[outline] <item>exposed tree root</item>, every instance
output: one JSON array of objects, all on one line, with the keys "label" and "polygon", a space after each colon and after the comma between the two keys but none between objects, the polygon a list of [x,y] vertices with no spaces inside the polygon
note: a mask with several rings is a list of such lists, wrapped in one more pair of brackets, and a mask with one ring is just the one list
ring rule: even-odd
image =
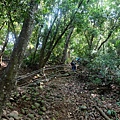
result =
[{"label": "exposed tree root", "polygon": [[95,105],[95,107],[106,120],[113,120],[111,119],[104,113],[102,109]]},{"label": "exposed tree root", "polygon": [[[41,81],[46,81],[50,80],[54,78],[63,77],[69,76],[69,73],[67,73],[64,71],[64,68],[66,68],[68,69],[70,67],[67,68],[67,66],[65,65],[61,66],[59,65],[55,67],[46,67],[32,72],[18,77],[16,79],[18,85],[21,86],[22,84],[22,86],[27,84],[30,83],[32,83],[27,79],[30,79],[31,77],[31,79],[33,83],[33,84],[38,81],[39,83],[39,81],[43,82]],[[39,77],[34,79],[33,77],[37,74],[41,74],[40,75]],[[51,70],[54,71],[53,75],[50,71],[50,73],[47,71]],[[62,68],[63,70],[62,70],[58,68]]]}]

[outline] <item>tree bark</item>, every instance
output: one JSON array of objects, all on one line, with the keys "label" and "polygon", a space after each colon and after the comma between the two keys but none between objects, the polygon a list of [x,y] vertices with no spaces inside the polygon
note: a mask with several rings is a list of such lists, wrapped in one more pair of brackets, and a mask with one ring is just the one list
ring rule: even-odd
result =
[{"label": "tree bark", "polygon": [[25,51],[26,48],[31,34],[32,33],[34,17],[34,14],[37,9],[37,5],[34,0],[31,0],[30,4],[30,8],[27,11],[27,15],[26,15],[24,20],[22,29],[18,38],[14,46],[14,47],[11,57],[10,61],[3,75],[0,79],[0,115],[1,117],[3,106],[4,108],[5,101],[9,98],[11,91],[15,88],[15,84],[16,82],[14,78],[16,75],[21,64]]},{"label": "tree bark", "polygon": [[61,62],[64,63],[65,63],[65,62],[67,58],[67,51],[70,40],[70,38],[73,32],[74,29],[73,25],[70,29],[70,31],[67,36],[64,47],[63,54]]}]

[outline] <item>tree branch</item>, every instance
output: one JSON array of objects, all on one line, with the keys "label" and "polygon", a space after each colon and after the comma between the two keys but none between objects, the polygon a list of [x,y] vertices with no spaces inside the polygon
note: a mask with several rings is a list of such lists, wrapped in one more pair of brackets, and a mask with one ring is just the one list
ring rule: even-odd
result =
[{"label": "tree branch", "polygon": [[1,28],[0,26],[0,31],[4,26],[4,25],[6,22],[7,21],[3,22]]},{"label": "tree branch", "polygon": [[13,31],[15,38],[16,41],[17,39],[17,37],[14,25],[10,12],[9,10],[8,15],[9,19],[12,26]]},{"label": "tree branch", "polygon": [[10,23],[8,21],[8,29],[6,37],[5,42],[2,49],[2,54],[4,51],[6,46],[7,46],[9,34],[10,28]]},{"label": "tree branch", "polygon": [[[109,39],[116,28],[120,26],[118,25],[116,25],[114,24],[110,30],[106,39],[102,42],[98,48],[99,51],[100,49]],[[115,23],[117,22],[117,18],[116,21]]]}]

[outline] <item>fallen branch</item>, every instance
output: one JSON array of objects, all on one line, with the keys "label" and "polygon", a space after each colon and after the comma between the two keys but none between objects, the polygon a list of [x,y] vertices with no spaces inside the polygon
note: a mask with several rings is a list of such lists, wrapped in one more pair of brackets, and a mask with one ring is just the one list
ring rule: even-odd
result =
[{"label": "fallen branch", "polygon": [[38,70],[34,71],[30,73],[24,74],[26,75],[21,75],[14,79],[18,81],[19,81],[23,79],[25,79],[39,73],[43,74],[43,72],[46,72],[48,70],[56,70],[57,72],[56,68],[57,69],[61,67],[64,68],[65,67],[69,67],[67,65],[63,65],[61,66],[60,65],[53,67],[54,66],[50,67],[52,66],[42,68]]},{"label": "fallen branch", "polygon": [[25,79],[34,75],[42,72],[42,69],[40,69],[35,71],[34,71],[30,73],[28,73],[24,75],[19,76],[16,78],[14,79],[18,81],[19,81],[23,79]]},{"label": "fallen branch", "polygon": [[42,76],[37,78],[32,81],[25,79],[25,80],[20,82],[19,80],[18,84],[19,88],[21,86],[26,86],[27,84],[27,86],[31,85],[36,86],[38,83],[43,82],[47,82],[54,78],[57,79],[55,78],[66,77],[70,75],[71,74],[66,73],[64,74],[56,74],[50,75],[50,74],[46,76]]},{"label": "fallen branch", "polygon": [[104,113],[102,109],[95,105],[95,107],[106,120],[113,120],[111,119]]},{"label": "fallen branch", "polygon": [[[60,69],[59,71],[59,68],[65,68],[63,67],[67,68],[68,67],[69,69],[69,66],[65,65],[60,66],[60,65],[57,66],[51,66],[53,67],[50,66],[42,68],[38,70],[34,71],[30,73],[28,73],[24,75],[19,76],[16,78],[14,79],[16,80],[18,85],[23,84],[26,82],[30,81],[26,79],[32,79],[33,76],[37,74],[39,74],[41,75],[39,78],[43,79],[44,76],[46,80],[47,78],[45,77],[50,77],[51,76],[51,72],[50,74],[46,73],[46,72],[50,70],[55,71],[54,74],[57,78],[59,74],[60,73],[65,72]],[[59,75],[62,76],[63,75],[64,78],[64,74],[63,74]]]}]

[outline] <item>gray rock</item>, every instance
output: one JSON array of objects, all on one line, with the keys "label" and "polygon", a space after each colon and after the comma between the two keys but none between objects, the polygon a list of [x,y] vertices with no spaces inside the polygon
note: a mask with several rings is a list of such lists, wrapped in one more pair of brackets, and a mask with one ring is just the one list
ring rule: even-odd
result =
[{"label": "gray rock", "polygon": [[18,114],[18,112],[17,111],[13,111],[7,116],[11,116],[10,117],[15,119],[12,120],[16,119],[17,120],[19,119]]},{"label": "gray rock", "polygon": [[11,118],[8,119],[10,120],[15,120],[15,119],[11,117]]}]

